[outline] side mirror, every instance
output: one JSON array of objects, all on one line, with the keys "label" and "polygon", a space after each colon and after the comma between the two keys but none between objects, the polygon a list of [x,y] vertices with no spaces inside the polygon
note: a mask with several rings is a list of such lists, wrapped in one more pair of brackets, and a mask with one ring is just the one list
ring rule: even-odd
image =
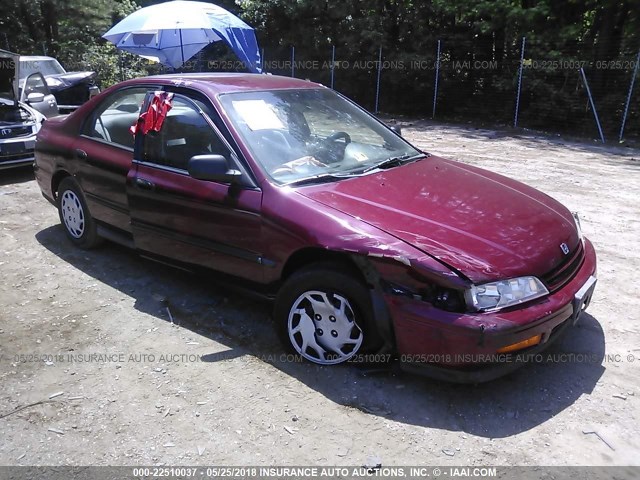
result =
[{"label": "side mirror", "polygon": [[223,155],[196,155],[189,160],[187,169],[190,176],[196,179],[208,181],[214,181],[228,183],[234,183],[239,180],[242,174],[240,171],[229,168],[227,160]]},{"label": "side mirror", "polygon": [[402,131],[400,126],[398,125],[395,125],[388,127],[393,131],[399,136],[402,136]]},{"label": "side mirror", "polygon": [[44,102],[46,96],[42,93],[34,92],[31,93],[29,93],[26,100],[28,104],[35,103],[39,103]]}]

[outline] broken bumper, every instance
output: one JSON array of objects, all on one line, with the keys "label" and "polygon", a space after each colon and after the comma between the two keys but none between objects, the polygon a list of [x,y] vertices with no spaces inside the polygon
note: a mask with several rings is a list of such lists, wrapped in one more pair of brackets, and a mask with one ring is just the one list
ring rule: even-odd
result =
[{"label": "broken bumper", "polygon": [[[405,297],[385,296],[392,317],[398,354],[402,369],[449,381],[471,383],[485,382],[497,378],[522,366],[548,347],[568,328],[577,322],[581,312],[588,306],[595,287],[596,257],[592,244],[585,239],[585,257],[582,265],[572,280],[559,290],[550,295],[523,308],[494,312],[467,314],[446,312],[436,308],[425,302]],[[499,353],[500,349],[539,336],[540,342],[534,346],[508,353]]]}]

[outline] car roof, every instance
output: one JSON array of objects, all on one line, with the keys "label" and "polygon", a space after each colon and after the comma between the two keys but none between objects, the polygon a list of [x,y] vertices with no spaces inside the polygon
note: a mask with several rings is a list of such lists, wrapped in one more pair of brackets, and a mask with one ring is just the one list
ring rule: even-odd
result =
[{"label": "car roof", "polygon": [[46,56],[27,56],[21,55],[20,60],[40,61],[51,60],[56,60],[52,57]]},{"label": "car roof", "polygon": [[288,77],[264,74],[242,73],[191,73],[189,74],[175,74],[151,76],[127,81],[122,84],[132,85],[142,83],[155,83],[165,85],[188,86],[195,87],[199,90],[208,92],[214,95],[233,92],[284,89],[294,89],[325,88],[320,84],[305,80]]}]

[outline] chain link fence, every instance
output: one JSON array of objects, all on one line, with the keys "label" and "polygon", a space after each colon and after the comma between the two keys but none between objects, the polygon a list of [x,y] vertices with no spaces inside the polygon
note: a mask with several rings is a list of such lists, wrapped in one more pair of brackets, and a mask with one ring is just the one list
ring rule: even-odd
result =
[{"label": "chain link fence", "polygon": [[[583,137],[611,144],[623,141],[640,142],[640,52],[628,52],[616,58],[597,60],[586,57],[578,43],[560,50],[553,50],[544,42],[521,38],[507,45],[487,44],[477,40],[461,41],[435,40],[431,48],[419,53],[411,52],[404,53],[371,44],[355,48],[330,45],[323,49],[297,48],[293,46],[271,46],[261,50],[263,72],[311,80],[335,89],[376,114],[403,115],[452,122],[471,122],[479,126],[513,127]],[[180,71],[187,72],[220,71],[247,71],[230,50],[219,42],[211,45],[187,62]],[[172,70],[156,66],[149,68],[150,73],[160,73]]]},{"label": "chain link fence", "polygon": [[[580,136],[610,143],[626,140],[640,141],[640,86],[637,81],[640,53],[632,53],[611,59],[597,60],[582,58],[579,44],[560,52],[551,50],[543,43],[522,39],[499,51],[473,41],[448,43],[446,39],[435,41],[432,50],[419,53],[387,53],[384,48],[367,46],[362,49],[330,46],[324,51],[303,53],[294,46],[269,47],[263,50],[263,70],[269,73],[306,79],[324,84],[349,97],[374,113],[401,114],[454,122],[471,121],[477,124],[513,127]],[[241,65],[230,58],[221,60],[202,60],[197,68],[204,70],[242,70]]]}]

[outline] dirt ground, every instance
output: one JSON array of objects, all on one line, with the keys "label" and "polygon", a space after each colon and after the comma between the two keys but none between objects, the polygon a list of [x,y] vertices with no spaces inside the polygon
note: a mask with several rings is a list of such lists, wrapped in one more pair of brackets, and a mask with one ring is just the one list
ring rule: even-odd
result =
[{"label": "dirt ground", "polygon": [[594,242],[599,258],[599,283],[589,311],[550,352],[575,354],[574,360],[531,365],[497,381],[481,385],[452,385],[389,370],[374,372],[355,366],[324,368],[286,361],[270,324],[269,307],[185,273],[144,260],[112,243],[90,252],[76,250],[65,238],[54,208],[43,199],[29,169],[0,173],[0,416],[27,407],[0,419],[0,464],[5,465],[366,465],[603,465],[640,464],[640,302],[637,291],[640,262],[640,151],[564,141],[554,138],[405,121],[403,135],[427,151],[508,175],[546,192],[581,214],[584,233]]}]

